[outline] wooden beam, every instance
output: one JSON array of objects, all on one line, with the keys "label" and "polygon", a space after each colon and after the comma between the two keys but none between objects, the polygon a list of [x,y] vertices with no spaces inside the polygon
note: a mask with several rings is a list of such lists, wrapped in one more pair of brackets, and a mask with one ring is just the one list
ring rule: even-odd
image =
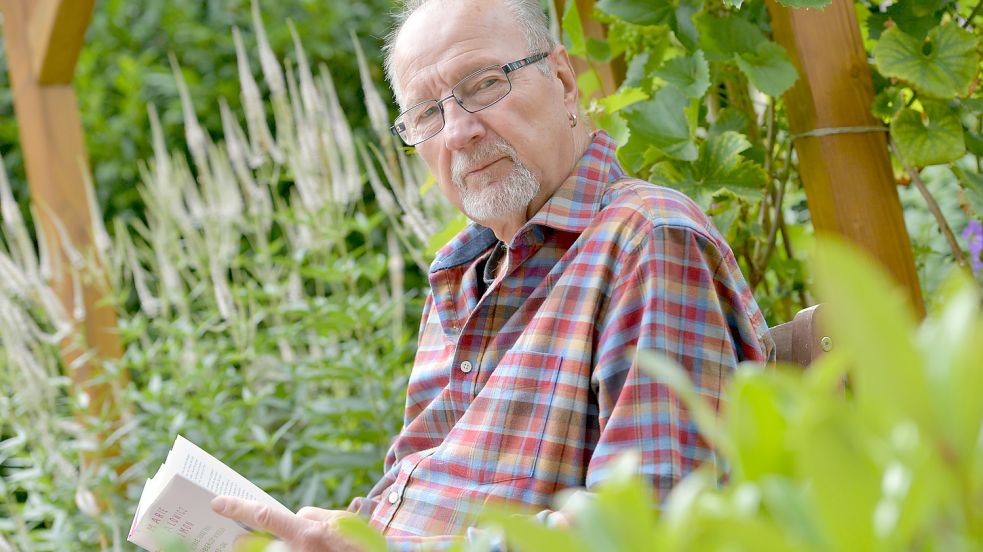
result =
[{"label": "wooden beam", "polygon": [[[68,312],[72,312],[75,304],[75,293],[69,265],[54,216],[61,223],[74,246],[82,252],[93,251],[92,220],[82,171],[87,158],[75,93],[71,83],[44,86],[40,81],[33,61],[29,31],[28,6],[33,0],[0,0],[8,65],[26,170],[33,202],[36,206],[37,221],[48,251],[61,258],[53,262],[52,286]],[[117,317],[111,305],[100,303],[109,291],[90,279],[83,280],[82,288],[86,316],[78,328],[89,348],[102,358],[122,356],[122,348],[117,329]],[[111,402],[113,389],[107,385],[89,385],[94,364],[86,363],[69,374],[79,387],[90,394],[90,411],[99,412],[107,401]],[[62,350],[67,366],[81,353],[66,344]],[[54,67],[62,67],[65,59],[77,59],[77,52],[65,52]],[[47,13],[43,4],[34,7],[33,14]]]},{"label": "wooden beam", "polygon": [[[799,137],[795,143],[802,178],[816,234],[837,234],[857,243],[881,263],[906,290],[916,311],[924,316],[924,305],[887,147],[886,133],[877,129],[836,135]],[[809,133],[818,129],[882,128],[884,124],[871,114],[873,89],[870,70],[852,0],[834,0],[822,10],[786,8],[768,0],[775,40],[785,48],[799,72],[800,79],[784,96],[791,132],[795,134]]]},{"label": "wooden beam", "polygon": [[84,36],[92,15],[95,0],[34,0],[28,16],[28,39],[34,73],[40,85],[69,84],[73,81],[75,66],[84,41]]}]

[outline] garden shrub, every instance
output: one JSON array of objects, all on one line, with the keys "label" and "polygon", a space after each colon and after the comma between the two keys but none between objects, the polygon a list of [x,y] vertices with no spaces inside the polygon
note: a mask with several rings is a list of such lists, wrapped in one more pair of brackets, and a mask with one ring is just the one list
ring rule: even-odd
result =
[{"label": "garden shrub", "polygon": [[[385,107],[358,50],[371,141],[358,139],[346,119],[328,70],[312,71],[295,33],[294,62],[278,62],[261,27],[257,26],[263,88],[255,81],[245,46],[236,36],[244,113],[237,115],[223,98],[211,107],[223,123],[223,141],[215,142],[197,117],[192,93],[176,67],[187,149],[168,143],[155,107],[149,108],[154,158],[141,166],[138,190],[147,209],[144,222],[113,218],[114,236],[96,224],[98,251],[72,253],[80,262],[79,277],[102,277],[110,281],[125,353],[121,359],[98,360],[104,382],[115,383],[115,409],[88,418],[80,414],[92,398],[74,390],[59,354],[59,338],[69,334],[74,313],[63,313],[46,286],[45,259],[38,259],[24,223],[6,215],[17,212],[9,186],[3,186],[4,236],[0,259],[0,340],[0,549],[79,550],[130,548],[124,541],[143,484],[155,471],[180,432],[295,509],[308,504],[342,508],[380,477],[386,447],[399,428],[425,286],[425,245],[450,209],[436,188],[423,189],[427,174],[418,158],[406,155],[385,133]],[[102,258],[106,271],[96,275],[85,259]]]}]

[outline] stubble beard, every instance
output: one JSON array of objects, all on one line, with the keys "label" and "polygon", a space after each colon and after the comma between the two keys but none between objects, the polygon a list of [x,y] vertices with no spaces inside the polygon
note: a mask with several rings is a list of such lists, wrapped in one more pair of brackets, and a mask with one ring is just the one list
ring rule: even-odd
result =
[{"label": "stubble beard", "polygon": [[[524,214],[531,202],[539,192],[540,184],[531,171],[520,161],[514,148],[504,140],[500,138],[490,142],[487,142],[468,152],[456,154],[452,161],[452,180],[459,192],[464,213],[474,221],[491,221],[506,218],[520,212]],[[512,168],[501,181],[494,185],[492,175],[477,175],[470,178],[468,184],[464,180],[464,175],[473,168],[503,155],[509,158],[513,164]]]}]

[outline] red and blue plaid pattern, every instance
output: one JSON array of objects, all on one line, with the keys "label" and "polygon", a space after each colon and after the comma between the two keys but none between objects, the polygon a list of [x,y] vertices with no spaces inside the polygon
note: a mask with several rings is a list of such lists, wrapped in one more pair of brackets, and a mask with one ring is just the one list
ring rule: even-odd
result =
[{"label": "red and blue plaid pattern", "polygon": [[679,479],[702,463],[718,461],[678,398],[661,382],[638,368],[630,349],[655,349],[676,360],[689,374],[698,393],[715,409],[720,409],[721,391],[737,363],[746,360],[761,361],[770,357],[772,346],[765,322],[727,244],[700,209],[682,193],[626,177],[615,158],[615,143],[599,131],[574,172],[509,244],[506,271],[480,296],[476,265],[490,254],[497,240],[491,230],[471,224],[438,253],[429,275],[432,292],[426,303],[414,369],[409,382],[404,426],[387,455],[385,474],[366,498],[356,499],[348,509],[364,514],[397,548],[444,544],[463,532],[484,503],[501,501],[539,509],[548,508],[555,493],[567,487],[594,487],[604,480],[613,459],[628,448],[641,451],[641,469],[662,498]]}]

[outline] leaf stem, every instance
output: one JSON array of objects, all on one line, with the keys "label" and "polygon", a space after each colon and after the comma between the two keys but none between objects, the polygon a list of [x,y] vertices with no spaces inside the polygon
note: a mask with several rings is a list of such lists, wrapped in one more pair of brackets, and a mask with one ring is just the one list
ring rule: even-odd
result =
[{"label": "leaf stem", "polygon": [[978,15],[980,11],[983,6],[983,0],[976,3],[976,5],[968,17],[962,23],[961,27],[965,29],[972,24],[973,19]]},{"label": "leaf stem", "polygon": [[939,206],[921,178],[920,173],[906,163],[901,157],[893,141],[889,141],[890,149],[901,164],[910,177],[912,181],[925,200],[930,211],[935,218],[958,264],[962,267],[966,267],[966,261],[962,251],[952,231]]}]

